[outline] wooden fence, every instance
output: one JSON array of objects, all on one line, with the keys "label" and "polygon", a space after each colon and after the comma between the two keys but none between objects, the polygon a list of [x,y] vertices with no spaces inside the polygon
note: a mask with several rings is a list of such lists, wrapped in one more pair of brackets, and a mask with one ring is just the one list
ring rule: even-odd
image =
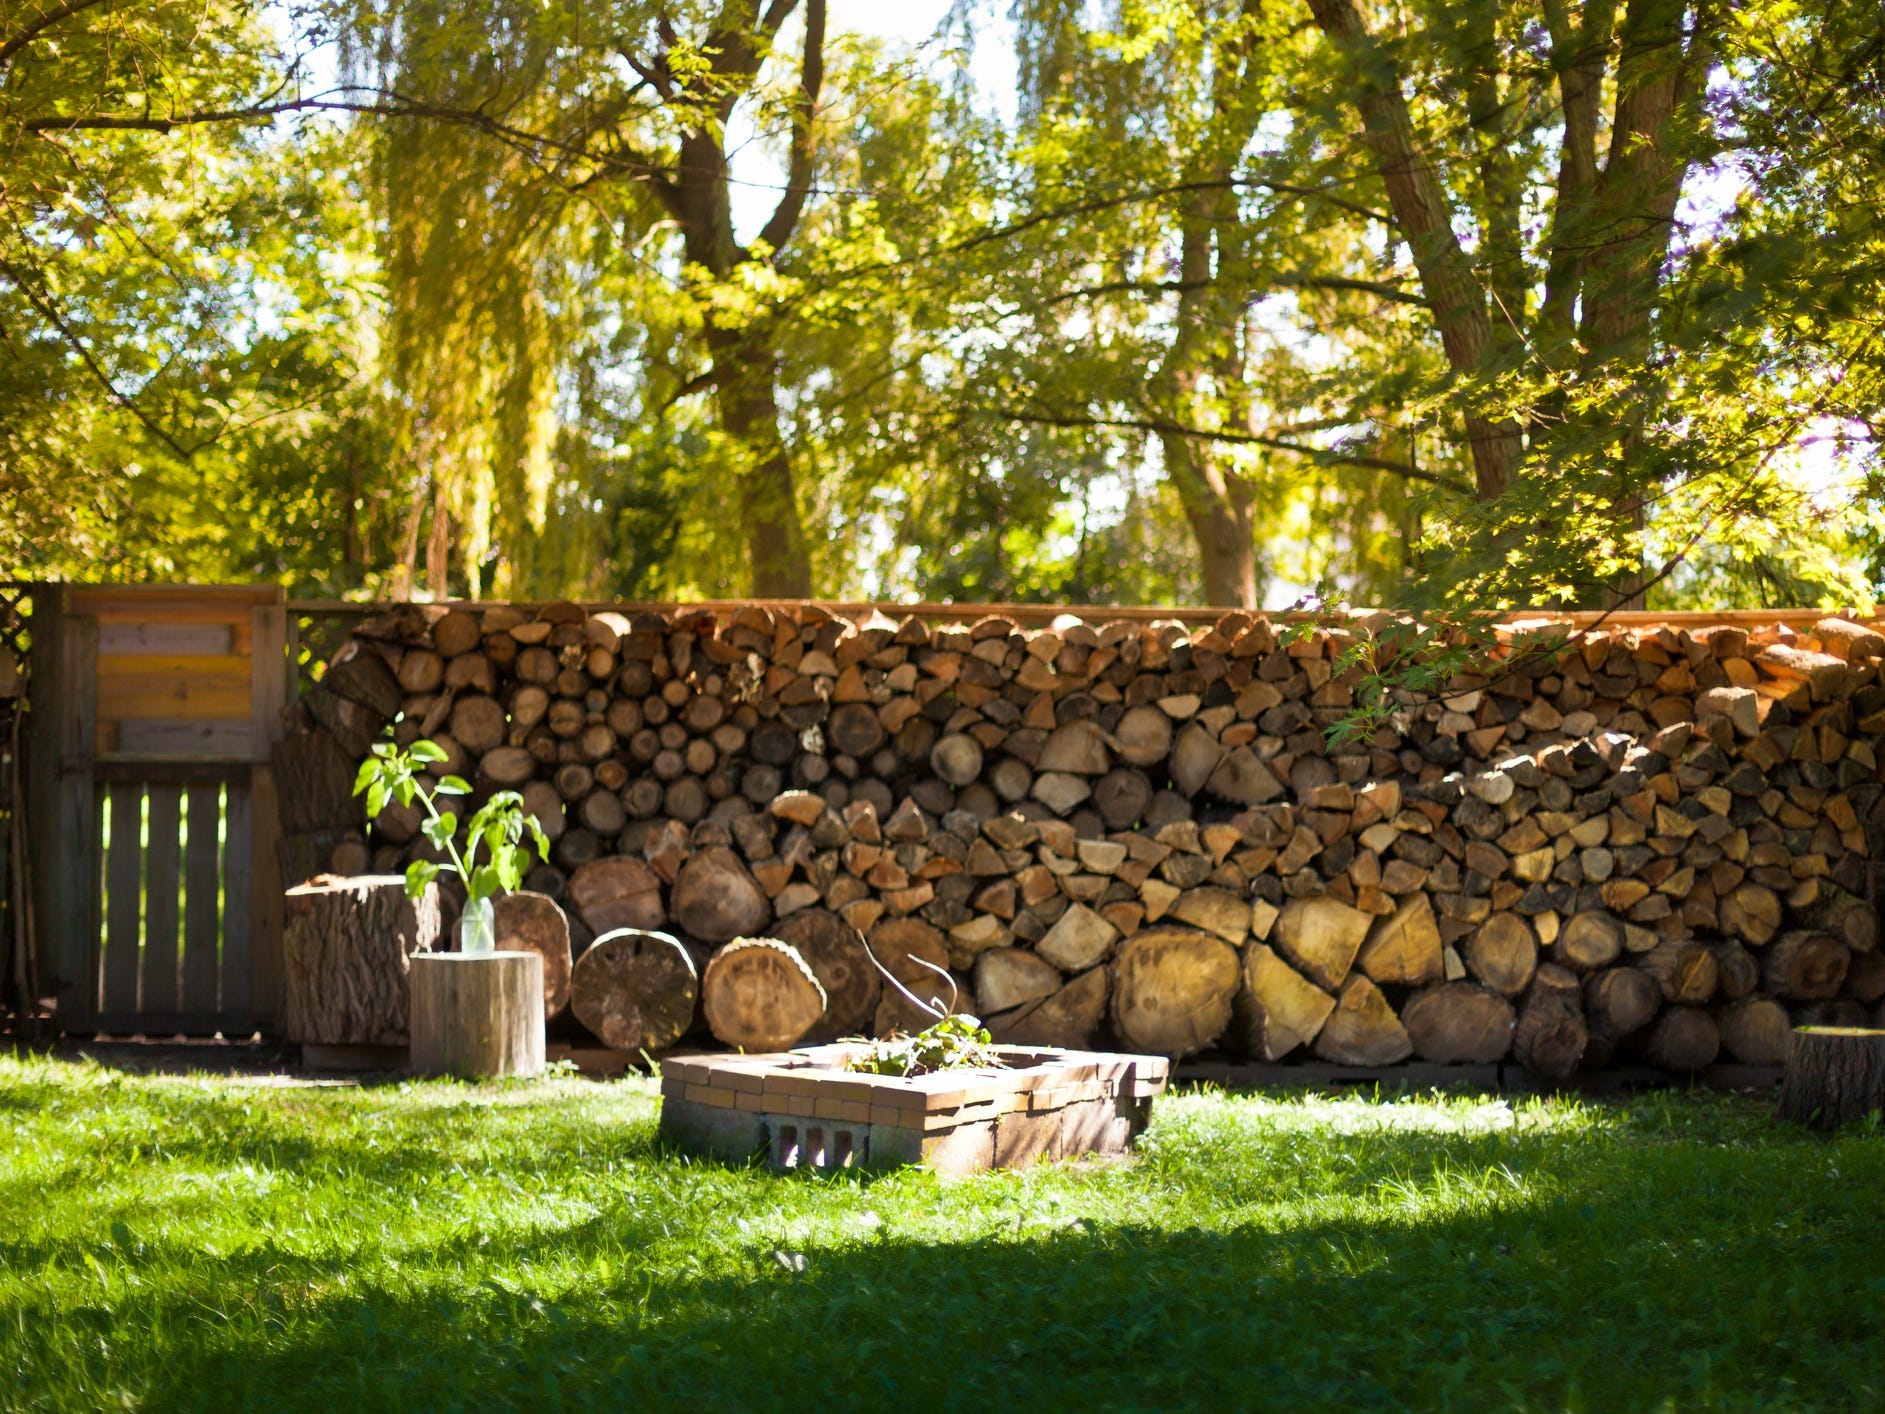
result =
[{"label": "wooden fence", "polygon": [[272,1023],[278,990],[280,890],[275,861],[276,816],[268,756],[281,731],[288,681],[285,598],[279,587],[44,587],[34,597],[28,792],[34,898],[42,989],[53,994],[62,1031],[243,1036]]},{"label": "wooden fence", "polygon": [[[358,619],[388,605],[287,599],[279,586],[102,586],[33,585],[26,825],[40,992],[56,998],[59,1028],[69,1033],[244,1035],[273,1026],[279,993],[281,882],[277,875],[275,788],[268,762],[301,671],[315,671]],[[957,623],[999,613],[1031,627],[1068,613],[1093,621],[1175,619],[1194,625],[1212,622],[1224,611],[1205,608],[819,601],[846,616],[872,611]],[[1608,616],[1612,624],[1813,623],[1824,610],[1770,610],[1708,613],[1628,613]],[[676,605],[610,602],[585,606],[631,613]],[[1595,614],[1512,613],[1587,624]],[[693,606],[732,611],[739,602]],[[1852,616],[1877,621],[1873,605]]]}]

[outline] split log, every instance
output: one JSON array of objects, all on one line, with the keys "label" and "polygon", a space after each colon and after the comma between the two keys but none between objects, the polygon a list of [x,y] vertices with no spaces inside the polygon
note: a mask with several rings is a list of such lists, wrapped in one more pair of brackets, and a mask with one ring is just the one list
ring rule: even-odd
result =
[{"label": "split log", "polygon": [[1115,962],[1110,1015],[1122,1039],[1131,1049],[1177,1057],[1196,1053],[1215,1041],[1227,1028],[1241,977],[1237,952],[1218,938],[1190,929],[1157,926],[1140,932],[1124,942]]},{"label": "split log", "polygon": [[594,934],[600,935],[622,929],[658,931],[664,928],[667,920],[660,893],[660,878],[643,861],[623,855],[587,861],[571,873],[565,890],[568,905]]},{"label": "split log", "polygon": [[531,951],[543,958],[543,1006],[546,1021],[557,1016],[568,1003],[572,961],[569,924],[566,916],[554,900],[542,894],[521,890],[497,897],[492,908],[495,944],[497,951]]},{"label": "split log", "polygon": [[1589,1032],[1580,1002],[1580,985],[1576,974],[1556,963],[1540,966],[1528,992],[1513,1034],[1513,1057],[1533,1075],[1555,1080],[1565,1080],[1575,1071],[1588,1046]]},{"label": "split log", "polygon": [[985,1024],[998,1042],[1014,1045],[1049,1045],[1080,1049],[1090,1048],[1104,1016],[1108,990],[1108,969],[1096,967],[1072,979],[1052,995],[986,1019]]},{"label": "split log", "polygon": [[823,1016],[827,1003],[825,992],[804,960],[792,947],[773,939],[742,937],[725,944],[709,961],[700,981],[701,1008],[711,1033],[723,1043],[750,1054],[784,1051],[797,1044]]},{"label": "split log", "polygon": [[1780,897],[1772,889],[1752,882],[1742,884],[1720,901],[1719,914],[1722,927],[1749,943],[1758,946],[1768,944],[1778,931],[1782,916]]},{"label": "split log", "polygon": [[673,886],[671,906],[674,920],[687,935],[711,943],[755,935],[771,921],[771,903],[738,856],[725,846],[710,846],[691,855],[680,869]]},{"label": "split log", "polygon": [[1656,981],[1665,1000],[1673,1003],[1702,1006],[1714,997],[1718,988],[1719,966],[1713,952],[1695,941],[1664,941],[1637,959],[1636,966]]},{"label": "split log", "polygon": [[404,1045],[408,1038],[410,957],[440,947],[443,929],[439,893],[431,884],[417,900],[408,898],[403,877],[370,875],[346,878],[323,876],[285,891],[283,938],[283,1031],[289,1041],[333,1045]]},{"label": "split log", "polygon": [[[950,987],[932,968],[948,969],[949,953],[943,933],[921,918],[906,916],[883,919],[870,929],[867,938],[869,949],[880,965],[921,1000],[946,1007],[950,1002]],[[900,992],[885,983],[871,1027],[876,1036],[919,1031],[933,1023],[935,1017],[915,1007]],[[973,1011],[959,991],[954,1002],[957,1010]]]},{"label": "split log", "polygon": [[1453,982],[1431,987],[1415,994],[1402,1009],[1401,1019],[1415,1051],[1423,1059],[1443,1064],[1495,1062],[1510,1051],[1517,1018],[1510,1001],[1494,990],[1464,982]]},{"label": "split log", "polygon": [[1324,896],[1306,899],[1291,899],[1283,908],[1272,929],[1272,938],[1286,958],[1314,983],[1328,992],[1341,986],[1371,929],[1373,918],[1331,897]]},{"label": "split log", "polygon": [[1826,934],[1795,930],[1784,935],[1763,953],[1761,963],[1764,989],[1773,994],[1791,1000],[1804,1001],[1829,999],[1838,995],[1847,973],[1850,953],[1838,940]]},{"label": "split log", "polygon": [[694,958],[679,940],[663,932],[624,928],[602,933],[575,962],[570,981],[570,1007],[576,1018],[608,1047],[633,1052],[662,1052],[673,1046],[692,1027],[699,993],[699,976]]},{"label": "split log", "polygon": [[806,908],[789,915],[774,928],[775,937],[796,950],[822,986],[827,998],[826,1012],[802,1039],[806,1045],[866,1034],[871,1025],[883,991],[882,978],[871,961],[861,932],[835,913],[823,908]]},{"label": "split log", "polygon": [[1006,1012],[1032,1001],[1043,1000],[1061,989],[1063,980],[1059,969],[1021,947],[992,948],[980,954],[974,964],[974,982],[977,999],[989,1012]]},{"label": "split log", "polygon": [[1885,1031],[1852,1027],[1803,1027],[1793,1032],[1778,1107],[1780,1118],[1822,1129],[1832,1129],[1873,1117],[1885,1110]]},{"label": "split log", "polygon": [[1424,892],[1411,895],[1390,916],[1375,923],[1355,961],[1360,968],[1375,983],[1419,986],[1438,981],[1443,977],[1442,941],[1430,899]]},{"label": "split log", "polygon": [[1339,1064],[1370,1067],[1394,1065],[1409,1058],[1413,1049],[1409,1034],[1379,989],[1366,976],[1357,974],[1348,979],[1335,1006],[1314,1042],[1314,1052],[1319,1058]]}]

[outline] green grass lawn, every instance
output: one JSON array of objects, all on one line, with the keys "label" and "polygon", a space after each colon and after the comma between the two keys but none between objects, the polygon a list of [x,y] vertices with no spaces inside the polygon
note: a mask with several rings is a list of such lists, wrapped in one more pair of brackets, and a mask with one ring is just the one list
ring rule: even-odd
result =
[{"label": "green grass lawn", "polygon": [[1161,1099],[1136,1161],[944,1181],[920,1172],[818,1178],[690,1162],[656,1146],[657,1097],[649,1082],[351,1087],[132,1076],[91,1064],[0,1059],[0,1402],[9,1408],[447,1409],[956,1408],[1878,1409],[1885,1400],[1885,1141],[1873,1132],[1831,1141],[1777,1125],[1762,1102],[1660,1094],[1615,1104],[1312,1100],[1192,1093]]}]

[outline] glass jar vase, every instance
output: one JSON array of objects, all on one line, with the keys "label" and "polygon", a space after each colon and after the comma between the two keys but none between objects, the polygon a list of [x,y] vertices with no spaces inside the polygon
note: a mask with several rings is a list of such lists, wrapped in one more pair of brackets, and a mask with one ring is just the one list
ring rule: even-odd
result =
[{"label": "glass jar vase", "polygon": [[468,901],[463,909],[458,927],[459,951],[468,955],[490,954],[495,951],[494,920],[493,901],[489,897]]}]

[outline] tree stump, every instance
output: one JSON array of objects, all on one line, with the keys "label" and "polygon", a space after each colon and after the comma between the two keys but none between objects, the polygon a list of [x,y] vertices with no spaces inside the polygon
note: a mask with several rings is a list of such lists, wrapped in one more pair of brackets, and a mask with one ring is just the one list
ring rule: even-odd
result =
[{"label": "tree stump", "polygon": [[543,958],[533,951],[477,954],[435,953],[414,957],[411,975],[411,1067],[418,1073],[476,1079],[535,1076],[543,1072],[545,1053]]},{"label": "tree stump", "polygon": [[417,901],[407,898],[404,878],[395,874],[349,877],[321,876],[285,891],[283,1024],[285,1037],[294,1042],[328,1045],[403,1045],[408,1042],[408,959],[439,946],[443,926],[438,889],[432,884]]},{"label": "tree stump", "polygon": [[1885,1030],[1838,1027],[1804,1027],[1794,1030],[1777,1110],[1781,1118],[1823,1129],[1834,1129],[1885,1109]]}]

